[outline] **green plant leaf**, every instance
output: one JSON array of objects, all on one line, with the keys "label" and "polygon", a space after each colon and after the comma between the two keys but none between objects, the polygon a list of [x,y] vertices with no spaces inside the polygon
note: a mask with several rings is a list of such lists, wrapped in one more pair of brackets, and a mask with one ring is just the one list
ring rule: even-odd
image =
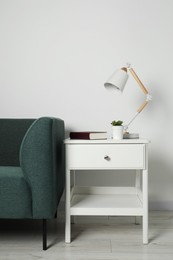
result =
[{"label": "green plant leaf", "polygon": [[120,120],[116,121],[115,120],[111,122],[111,125],[116,126],[121,126],[123,123],[124,122]]}]

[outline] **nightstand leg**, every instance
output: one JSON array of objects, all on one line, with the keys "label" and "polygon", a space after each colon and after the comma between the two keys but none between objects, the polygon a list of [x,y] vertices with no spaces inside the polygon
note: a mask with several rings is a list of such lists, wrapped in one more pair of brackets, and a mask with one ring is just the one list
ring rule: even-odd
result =
[{"label": "nightstand leg", "polygon": [[70,208],[70,172],[68,169],[66,172],[66,210],[65,215],[66,213],[65,226],[65,241],[66,243],[70,243],[71,241],[71,225]]},{"label": "nightstand leg", "polygon": [[148,172],[147,170],[143,170],[143,207],[144,211],[143,216],[143,244],[148,244]]},{"label": "nightstand leg", "polygon": [[[136,171],[135,186],[137,191],[137,195],[140,191],[141,193],[141,171],[140,170],[136,170]],[[140,216],[135,216],[135,224],[138,225],[140,224]]]},{"label": "nightstand leg", "polygon": [[[70,184],[71,182],[70,186],[75,188],[76,184],[76,174],[74,169],[73,171],[71,171],[70,175],[71,173],[71,179]],[[71,224],[75,224],[75,216],[71,216]]]},{"label": "nightstand leg", "polygon": [[140,216],[135,216],[135,223],[136,225],[140,225]]}]

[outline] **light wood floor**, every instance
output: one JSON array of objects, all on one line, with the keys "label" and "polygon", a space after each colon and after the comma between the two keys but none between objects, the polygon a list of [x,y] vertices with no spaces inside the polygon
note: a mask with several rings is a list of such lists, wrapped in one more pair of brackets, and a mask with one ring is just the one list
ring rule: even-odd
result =
[{"label": "light wood floor", "polygon": [[141,225],[135,225],[133,217],[80,217],[76,218],[76,224],[72,224],[72,238],[73,240],[71,244],[65,244],[64,239],[64,226],[63,219],[59,217],[58,221],[56,220],[49,222],[48,241],[49,249],[46,251],[42,251],[41,222],[37,221],[19,220],[21,221],[9,220],[0,220],[0,260],[6,260],[10,259],[23,260],[39,259],[62,260],[96,260],[100,259],[105,260],[173,260],[173,212],[151,212],[149,220],[149,245],[142,245],[142,232]]}]

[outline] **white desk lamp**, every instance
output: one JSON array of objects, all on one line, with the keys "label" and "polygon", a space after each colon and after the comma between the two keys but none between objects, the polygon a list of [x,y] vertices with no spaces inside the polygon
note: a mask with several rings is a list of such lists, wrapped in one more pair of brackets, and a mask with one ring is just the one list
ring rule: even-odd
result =
[{"label": "white desk lamp", "polygon": [[106,89],[110,90],[123,92],[125,85],[129,76],[128,76],[127,72],[130,71],[131,74],[134,78],[143,92],[146,96],[146,99],[137,110],[135,114],[130,121],[125,127],[124,125],[124,130],[126,133],[129,126],[133,121],[152,99],[152,97],[148,92],[148,91],[139,78],[133,69],[134,68],[131,68],[130,64],[127,64],[127,67],[124,67],[115,71],[115,72],[107,81],[104,85]]}]

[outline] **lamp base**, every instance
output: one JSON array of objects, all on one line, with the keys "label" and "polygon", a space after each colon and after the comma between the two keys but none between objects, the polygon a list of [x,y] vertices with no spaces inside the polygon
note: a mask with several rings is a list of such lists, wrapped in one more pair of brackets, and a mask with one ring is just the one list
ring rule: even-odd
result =
[{"label": "lamp base", "polygon": [[139,134],[137,133],[131,133],[125,132],[123,135],[123,139],[139,139]]}]

